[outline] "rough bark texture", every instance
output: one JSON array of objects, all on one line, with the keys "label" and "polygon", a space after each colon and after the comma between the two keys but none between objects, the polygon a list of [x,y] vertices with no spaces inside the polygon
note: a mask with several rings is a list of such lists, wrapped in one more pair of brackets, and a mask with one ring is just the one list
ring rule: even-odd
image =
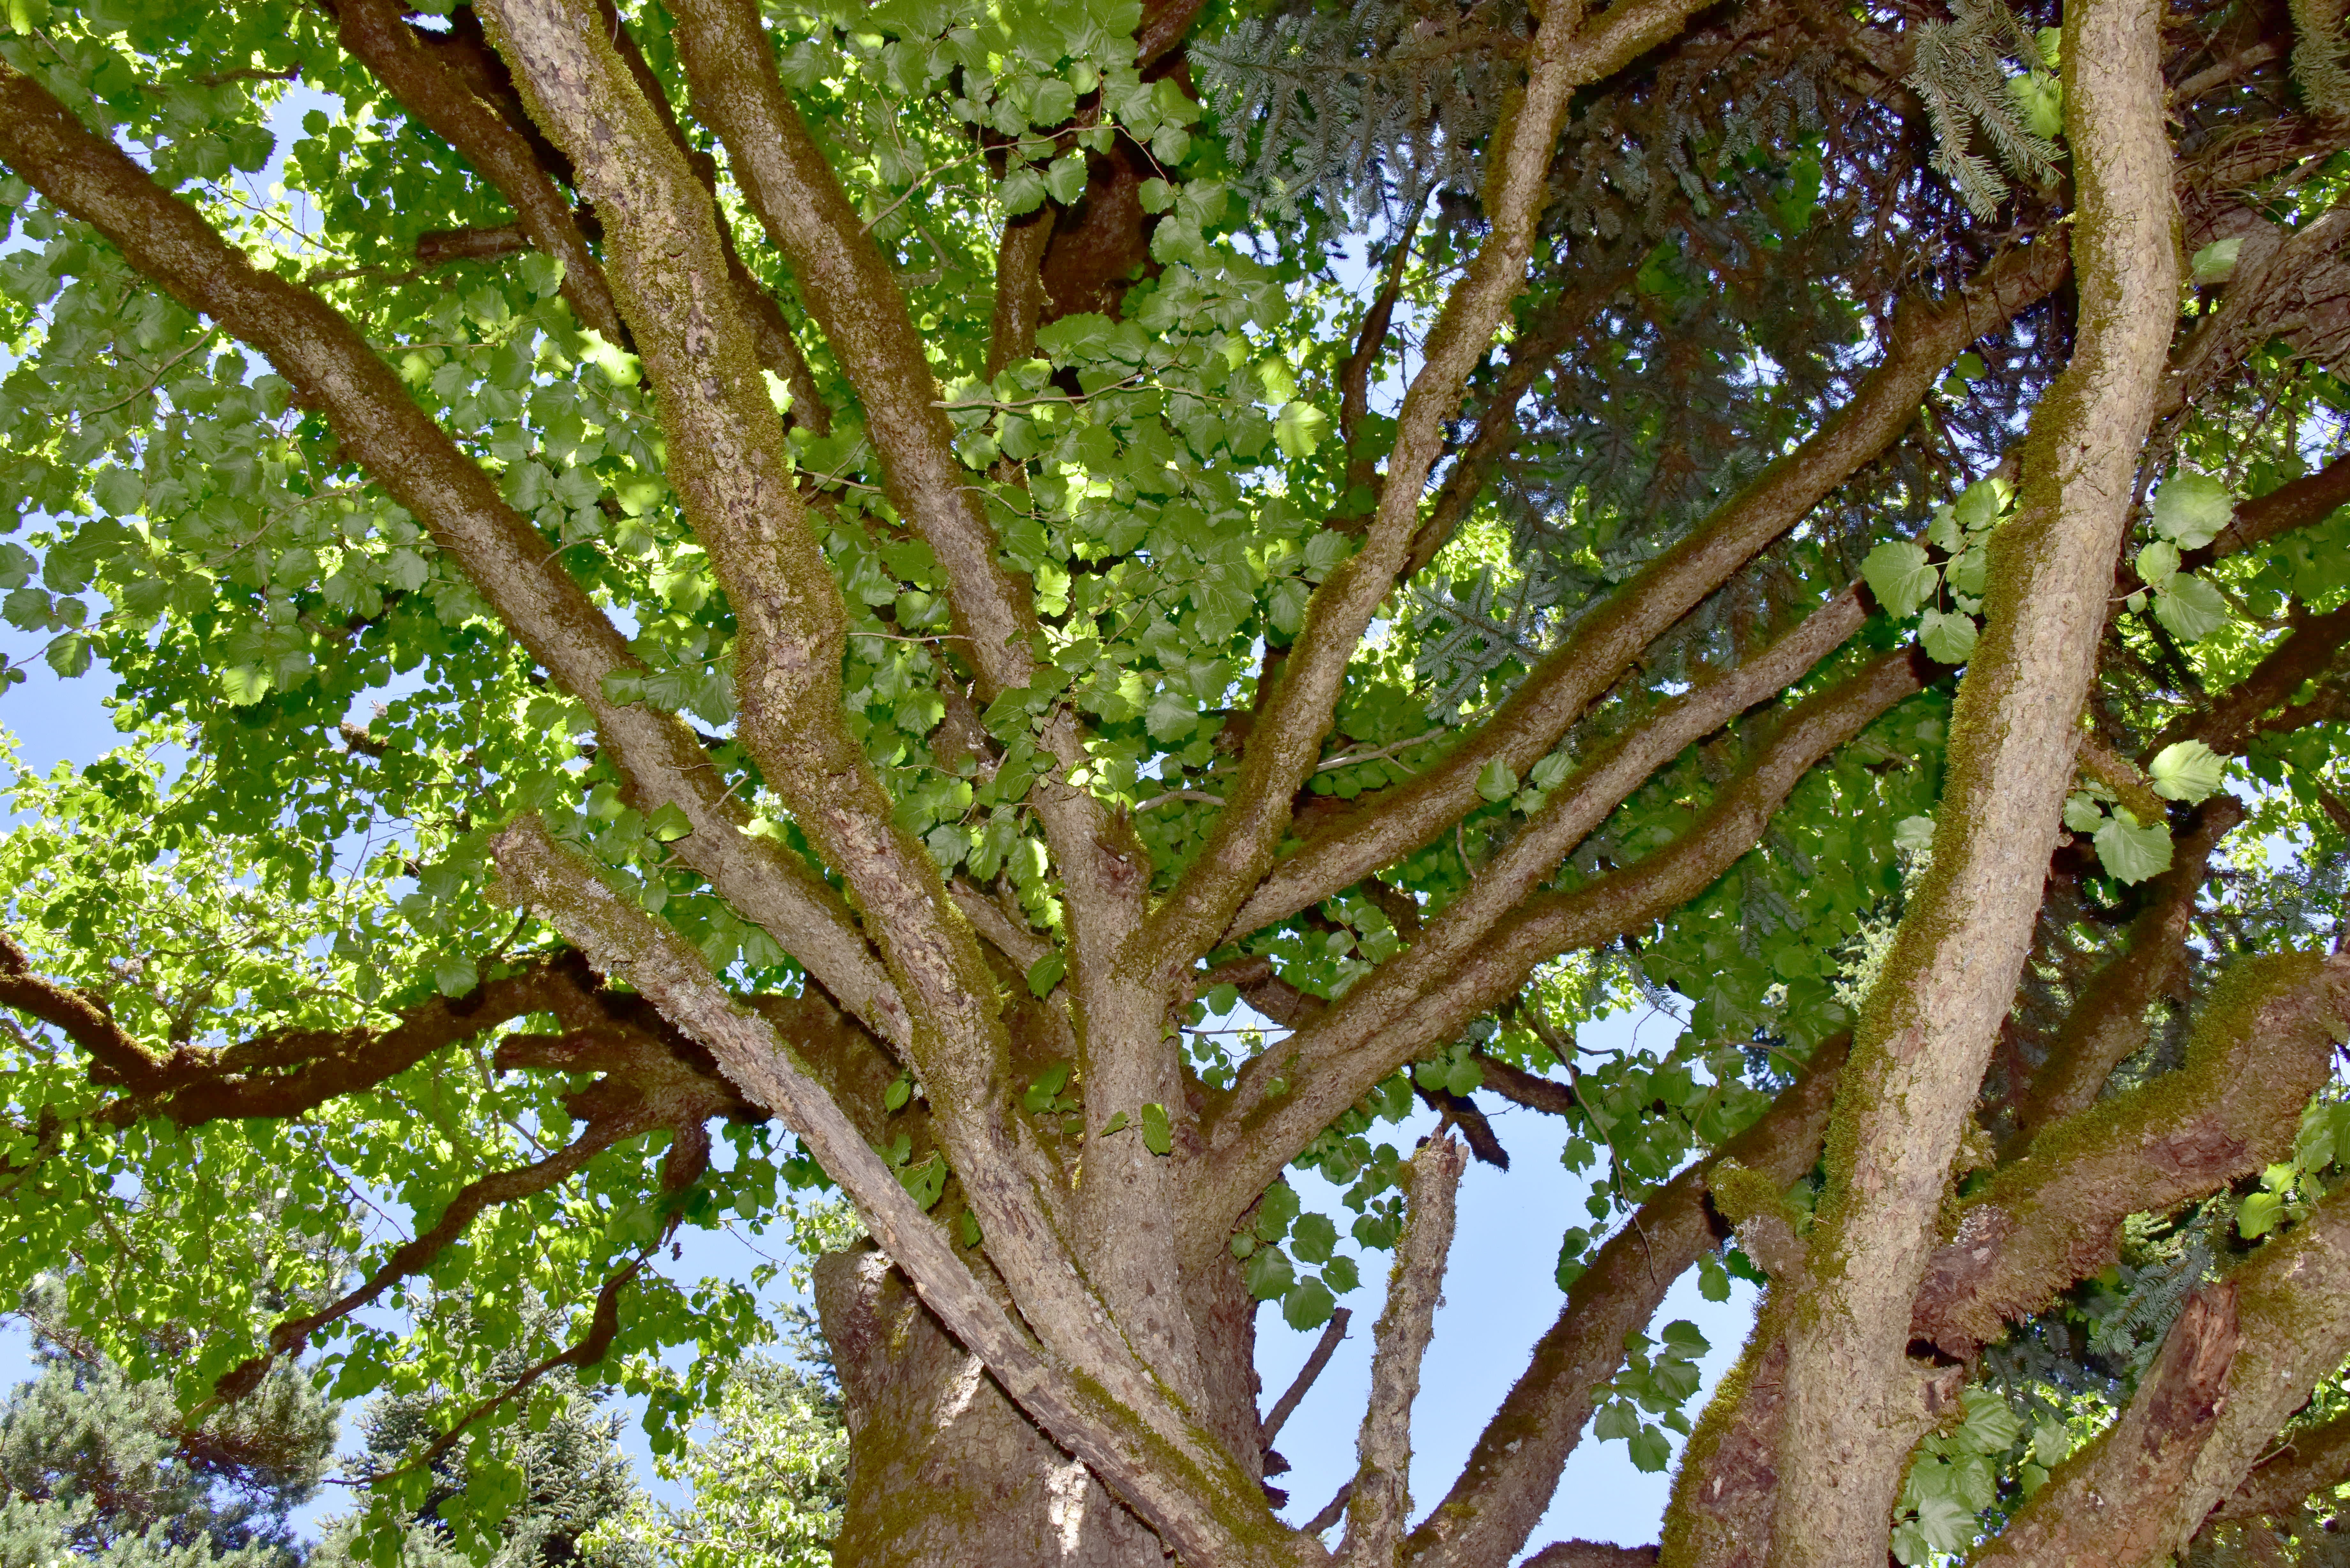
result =
[{"label": "rough bark texture", "polygon": [[1959,695],[1932,871],[1905,917],[1856,1039],[1830,1139],[1828,1187],[1809,1260],[1810,1287],[1792,1304],[1785,1420],[1779,1445],[1780,1515],[1803,1524],[1773,1532],[1771,1560],[1779,1568],[1879,1568],[1905,1455],[1923,1427],[1916,1375],[1904,1355],[1912,1303],[1961,1130],[2022,968],[2075,755],[2073,723],[2087,694],[2112,568],[2129,513],[2137,461],[2171,337],[2177,281],[2169,149],[2164,130],[2156,8],[2147,0],[2088,0],[2065,16],[2065,100],[2081,199],[2074,251],[2082,299],[2080,335],[2071,366],[2033,415],[2020,513],[1994,535],[1986,628]]},{"label": "rough bark texture", "polygon": [[850,1493],[834,1561],[861,1568],[931,1568],[942,1563],[1003,1564],[1004,1568],[1158,1568],[1168,1557],[1159,1539],[1114,1500],[1084,1464],[1060,1449],[1005,1397],[981,1362],[946,1334],[884,1255],[862,1246],[822,1259],[815,1272],[815,1296],[827,1343],[840,1375],[851,1449]]}]

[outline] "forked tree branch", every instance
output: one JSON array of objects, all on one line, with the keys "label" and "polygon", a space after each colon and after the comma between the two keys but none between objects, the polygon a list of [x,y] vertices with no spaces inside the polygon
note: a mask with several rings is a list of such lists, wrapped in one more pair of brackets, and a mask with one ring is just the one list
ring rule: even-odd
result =
[{"label": "forked tree branch", "polygon": [[[972,660],[982,701],[1029,683],[1035,670],[1034,601],[1027,586],[998,563],[998,541],[956,456],[930,361],[894,271],[857,217],[833,170],[782,86],[766,30],[752,0],[680,0],[675,41],[694,93],[695,111],[725,145],[746,201],[786,260],[843,370],[863,401],[889,502],[932,550],[946,576],[958,652]],[[1039,739],[1060,766],[1032,795],[1072,908],[1073,974],[1108,973],[1112,954],[1139,915],[1143,879],[1133,873],[1148,858],[1130,826],[1064,781],[1087,757],[1074,716],[1057,708]],[[1171,1058],[1149,1064],[1163,1077],[1173,1069]]]},{"label": "forked tree branch", "polygon": [[1318,1543],[1286,1532],[1271,1515],[1258,1484],[1165,1397],[1095,1309],[1067,1312],[1055,1280],[1076,1281],[1066,1257],[1046,1258],[1047,1238],[1019,1234],[1026,1205],[1004,1203],[1001,1188],[1014,1162],[1003,1155],[958,1170],[1024,1318],[1055,1350],[1030,1340],[957,1257],[952,1244],[795,1057],[788,1041],[726,991],[691,945],[609,888],[585,860],[554,842],[534,816],[507,827],[492,846],[509,896],[529,905],[608,972],[623,977],[712,1054],[751,1100],[783,1119],[853,1200],[874,1236],[951,1334],[983,1361],[1005,1392],[1128,1503],[1179,1553],[1203,1563],[1315,1563],[1325,1560]]},{"label": "forked tree branch", "polygon": [[2039,1568],[2087,1560],[2126,1568],[2151,1568],[2185,1545],[2222,1501],[2235,1494],[2319,1382],[2336,1372],[2350,1351],[2350,1318],[2337,1309],[2350,1289],[2350,1190],[2338,1189],[2320,1200],[2305,1220],[2269,1240],[2218,1287],[2234,1293],[2235,1349],[2218,1380],[2207,1375],[2220,1347],[2213,1325],[2175,1325],[2156,1373],[2148,1376],[2119,1421],[2076,1455],[2016,1512],[2006,1530],[1972,1560],[1982,1568]]},{"label": "forked tree branch", "polygon": [[1467,1157],[1461,1147],[1442,1134],[1423,1144],[1410,1163],[1407,1211],[1381,1315],[1377,1324],[1369,1397],[1358,1437],[1358,1466],[1347,1511],[1347,1528],[1338,1558],[1349,1568],[1398,1568],[1410,1511],[1411,1411],[1419,1390],[1421,1362],[1430,1338],[1454,1233],[1457,1191]]},{"label": "forked tree branch", "polygon": [[600,267],[571,208],[525,138],[425,46],[405,19],[400,0],[333,0],[341,46],[381,82],[406,113],[452,146],[504,196],[517,214],[520,231],[535,247],[562,262],[562,294],[581,322],[623,347],[628,337]]},{"label": "forked tree branch", "polygon": [[[1524,286],[1526,266],[1548,193],[1547,172],[1572,93],[1678,32],[1697,6],[1693,0],[1623,0],[1588,20],[1576,4],[1555,5],[1544,12],[1529,51],[1527,81],[1490,143],[1485,210],[1491,231],[1451,294],[1422,345],[1423,362],[1402,400],[1379,500],[1357,555],[1330,571],[1309,601],[1301,628],[1263,701],[1239,773],[1201,851],[1170,897],[1155,911],[1148,940],[1154,962],[1176,973],[1211,948],[1273,864],[1275,848],[1290,823],[1294,798],[1317,764],[1353,656],[1370,620],[1399,576],[1417,530],[1425,483],[1444,447],[1444,426],[1456,416],[1466,379],[1489,348],[1495,327]],[[1377,867],[1374,861],[1336,885],[1344,887]]]},{"label": "forked tree branch", "polygon": [[1932,867],[1898,929],[1838,1095],[1840,1122],[1802,1282],[1788,1294],[1786,1406],[1777,1452],[1778,1516],[1802,1526],[1773,1532],[1772,1568],[1851,1568],[1880,1562],[1908,1453],[1918,1434],[1917,1372],[1903,1353],[1943,1193],[2000,1025],[2013,1002],[2076,754],[2074,722],[2090,691],[2115,561],[2129,522],[2137,465],[2178,316],[2174,173],[2164,122],[2158,8],[2152,0],[2085,0],[2066,9],[2064,44],[2065,110],[2077,183],[2076,264],[2081,324],[2069,368],[2033,412],[2018,510],[1995,536],[1984,626],[1957,696]]},{"label": "forked tree branch", "polygon": [[2242,1342],[2236,1282],[2223,1280],[2190,1294],[2135,1397],[2117,1420],[2025,1504],[1973,1562],[2022,1568],[2049,1568],[2091,1561],[2126,1567],[2168,1561],[2185,1539],[2171,1539],[2163,1503],[2183,1490],[2227,1401],[2229,1377]]},{"label": "forked tree branch", "polygon": [[1774,464],[1579,623],[1565,644],[1544,659],[1491,718],[1446,757],[1407,784],[1369,794],[1355,809],[1308,833],[1303,846],[1274,866],[1232,918],[1225,940],[1235,940],[1310,906],[1433,839],[1481,803],[1475,782],[1484,767],[1497,761],[1520,776],[1554,746],[1648,647],[1765,546],[1803,520],[1822,499],[1890,445],[1909,424],[1926,390],[1964,348],[2047,295],[2064,276],[2067,256],[2062,243],[2045,241],[2003,255],[1960,294],[1941,302],[1905,301],[1887,337],[1887,355],[1852,400],[1794,452]]},{"label": "forked tree branch", "polygon": [[670,481],[737,615],[733,650],[742,739],[805,832],[854,890],[912,1016],[908,1047],[950,1132],[981,1110],[1007,1052],[991,973],[927,850],[894,825],[891,801],[846,722],[839,674],[847,633],[847,608],[795,488],[781,427],[752,367],[752,327],[733,287],[713,203],[587,5],[557,0],[499,0],[486,8],[494,35],[536,115],[573,160],[578,184],[602,215],[611,280],[658,397]]},{"label": "forked tree branch", "polygon": [[[1773,816],[1810,768],[1899,701],[1921,690],[1929,666],[1913,649],[1878,656],[1849,678],[1798,704],[1703,815],[1672,846],[1568,892],[1538,893],[1523,899],[1441,974],[1417,977],[1411,985],[1383,983],[1374,970],[1326,1012],[1253,1062],[1208,1129],[1211,1154],[1201,1171],[1187,1248],[1216,1246],[1247,1204],[1320,1130],[1385,1076],[1515,993],[1535,964],[1645,927],[1700,891],[1759,841]],[[1286,1075],[1286,1093],[1270,1096],[1271,1079]]]},{"label": "forked tree branch", "polygon": [[680,853],[882,1037],[902,1046],[909,1030],[894,985],[840,900],[806,864],[777,843],[739,832],[749,814],[729,793],[692,732],[675,716],[605,697],[606,677],[641,670],[616,628],[559,564],[537,532],[503,500],[493,479],[438,428],[347,321],[315,295],[254,265],[189,206],[163,190],[111,142],[91,133],[36,82],[0,61],[0,159],[65,211],[96,228],[147,278],[257,350],[328,420],[344,452],[421,522],[555,682],[586,707],[641,810],[675,804],[695,828]]}]

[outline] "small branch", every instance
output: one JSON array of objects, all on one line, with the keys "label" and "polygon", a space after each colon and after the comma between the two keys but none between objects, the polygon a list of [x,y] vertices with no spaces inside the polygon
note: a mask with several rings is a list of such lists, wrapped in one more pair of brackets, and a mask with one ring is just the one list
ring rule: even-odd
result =
[{"label": "small branch", "polygon": [[1225,804],[1223,797],[1209,793],[1188,788],[1167,792],[1149,797],[1135,805],[1131,809],[1131,815],[1139,816],[1161,805],[1180,802],[1195,802],[1221,806]]},{"label": "small branch", "polygon": [[1440,1130],[1458,1127],[1476,1159],[1506,1172],[1509,1168],[1509,1157],[1482,1111],[1466,1096],[1455,1095],[1443,1088],[1431,1090],[1415,1084],[1416,1096],[1440,1115]]},{"label": "small branch", "polygon": [[1411,1449],[1410,1414],[1419,1391],[1422,1359],[1431,1334],[1454,1231],[1456,1191],[1466,1160],[1461,1147],[1441,1134],[1423,1145],[1411,1162],[1408,1210],[1389,1281],[1387,1303],[1376,1328],[1370,1393],[1359,1436],[1356,1488],[1347,1508],[1347,1532],[1338,1558],[1350,1568],[1394,1568],[1410,1511],[1408,1480]]},{"label": "small branch", "polygon": [[1303,1367],[1260,1426],[1261,1446],[1268,1449],[1327,1365],[1345,1338],[1351,1317],[1351,1309],[1336,1308]]},{"label": "small branch", "polygon": [[1317,1536],[1337,1523],[1344,1515],[1356,1489],[1356,1479],[1350,1477],[1341,1484],[1330,1501],[1300,1529],[1304,1533]]}]

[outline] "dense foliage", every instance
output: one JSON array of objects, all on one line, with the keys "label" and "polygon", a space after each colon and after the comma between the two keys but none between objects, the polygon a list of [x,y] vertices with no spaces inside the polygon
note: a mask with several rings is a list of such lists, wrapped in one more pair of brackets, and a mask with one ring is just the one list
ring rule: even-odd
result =
[{"label": "dense foliage", "polygon": [[[0,858],[1,1292],[49,1281],[59,1330],[177,1412],[238,1411],[296,1376],[369,1408],[370,1502],[335,1549],[390,1564],[430,1519],[434,1547],[520,1563],[553,1528],[528,1458],[614,1387],[702,1501],[699,1524],[601,1487],[583,1550],[853,1562],[988,1559],[1018,1532],[1087,1561],[1319,1562],[1323,1545],[1274,1520],[1249,1324],[1261,1303],[1303,1331],[1392,1271],[1344,1551],[1358,1563],[1501,1565],[1523,1547],[1586,1420],[1648,1470],[1682,1459],[1664,1548],[1685,1563],[2056,1552],[2095,1495],[2130,1513],[2136,1552],[2314,1551],[2350,1440],[2329,1423],[2350,1338],[2338,1096],[2350,573],[2350,277],[2339,15],[2253,4],[1819,6],[1055,4],[9,3],[0,40],[1,611],[62,678],[109,670],[123,747],[86,768],[16,776]],[[1400,1474],[1459,1159],[1395,1130],[1423,1108],[1497,1166],[1494,1096],[1565,1118],[1588,1209],[1560,1227],[1560,1318],[1443,1508],[1413,1524]],[[1650,1319],[1687,1270],[1718,1300],[1734,1270],[1772,1288],[1746,1360],[1700,1425],[1693,1331]],[[767,1363],[758,1288],[816,1255],[839,1393]],[[1839,1443],[1871,1456],[1854,1537],[1790,1535]],[[689,1279],[680,1233],[727,1227],[783,1255],[743,1279]],[[1680,1031],[1629,1052],[1578,1044],[1575,1026],[1629,1004],[1666,1008]],[[1339,1207],[1307,1210],[1288,1169],[1334,1182]],[[825,1204],[841,1189],[899,1274]]]}]

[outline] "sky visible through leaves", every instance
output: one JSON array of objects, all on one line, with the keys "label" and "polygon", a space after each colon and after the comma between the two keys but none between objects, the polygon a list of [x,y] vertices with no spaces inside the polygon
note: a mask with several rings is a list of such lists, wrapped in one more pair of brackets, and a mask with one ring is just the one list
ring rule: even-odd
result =
[{"label": "sky visible through leaves", "polygon": [[[1472,1163],[1463,1183],[1459,1233],[1415,1417],[1415,1495],[1431,1503],[1464,1461],[1476,1436],[1557,1311],[1555,1235],[1565,1216],[1578,1211],[1591,1182],[1560,1165],[1564,1126],[1534,1113],[1500,1106],[1492,1119],[1513,1162],[1509,1176]],[[1285,1517],[1309,1517],[1353,1470],[1355,1432],[1369,1382],[1370,1328],[1384,1298],[1384,1278],[1370,1278],[1345,1303],[1355,1312],[1352,1333],[1275,1445],[1295,1468],[1278,1481],[1294,1494]],[[0,729],[15,739],[22,763],[35,770],[90,762],[120,741],[104,704],[113,683],[101,669],[72,681],[57,678],[38,657],[42,637],[0,627],[0,654],[26,668],[27,680],[0,695]],[[1624,1444],[1585,1441],[1566,1466],[1546,1529],[1632,1545],[1656,1540],[1670,1473],[1644,1474],[1633,1467]],[[1712,1347],[1702,1360],[1703,1386],[1690,1407],[1700,1409],[1743,1341],[1756,1302],[1752,1286],[1734,1279],[1729,1303],[1700,1300],[1694,1272],[1675,1285],[1657,1320],[1694,1322]],[[1301,1367],[1318,1334],[1291,1331],[1274,1304],[1260,1311],[1258,1359],[1268,1407]],[[1620,1013],[1581,1032],[1592,1046],[1665,1046],[1679,1030],[1669,1019]],[[722,1233],[681,1231],[690,1252],[677,1273],[746,1272],[753,1259]],[[14,1321],[0,1325],[0,1385],[31,1376],[29,1336]],[[1337,1209],[1336,1192],[1302,1168],[1289,1176],[1308,1208]],[[641,1434],[631,1420],[622,1430],[640,1482],[662,1493]],[[1434,1119],[1425,1109],[1381,1134],[1407,1147]],[[342,1488],[330,1488],[303,1513],[305,1524],[349,1506]],[[773,1300],[787,1299],[779,1282]]]}]

